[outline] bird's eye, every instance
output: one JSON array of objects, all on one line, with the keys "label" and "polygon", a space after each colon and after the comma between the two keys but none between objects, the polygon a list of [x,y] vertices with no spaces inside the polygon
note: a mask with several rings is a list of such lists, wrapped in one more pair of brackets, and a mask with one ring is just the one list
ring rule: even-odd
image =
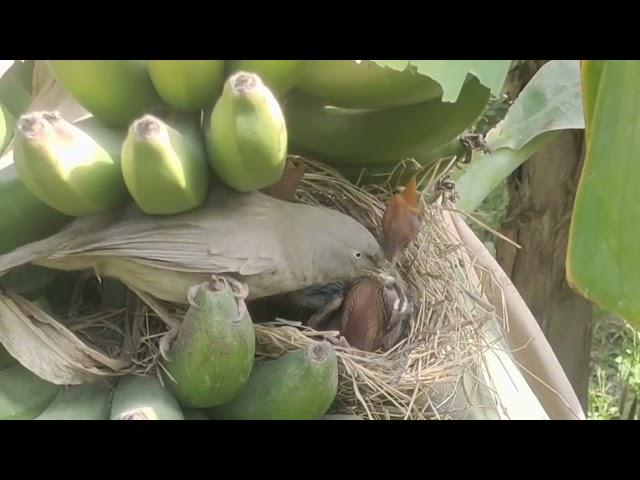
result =
[{"label": "bird's eye", "polygon": [[358,251],[356,251],[354,252],[354,256],[357,260],[358,259],[362,258],[362,253]]}]

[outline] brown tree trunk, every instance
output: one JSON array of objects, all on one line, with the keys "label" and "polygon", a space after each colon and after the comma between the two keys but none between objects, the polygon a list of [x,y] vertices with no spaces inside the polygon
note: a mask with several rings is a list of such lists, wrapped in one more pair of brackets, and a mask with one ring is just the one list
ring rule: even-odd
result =
[{"label": "brown tree trunk", "polygon": [[568,131],[562,133],[538,152],[513,174],[509,182],[509,210],[501,232],[520,245],[522,249],[518,250],[504,241],[497,241],[497,259],[504,270],[508,274],[535,316],[565,371],[585,411],[587,407],[593,309],[590,303],[570,289],[565,279],[565,263],[571,214],[584,155],[584,131]]}]

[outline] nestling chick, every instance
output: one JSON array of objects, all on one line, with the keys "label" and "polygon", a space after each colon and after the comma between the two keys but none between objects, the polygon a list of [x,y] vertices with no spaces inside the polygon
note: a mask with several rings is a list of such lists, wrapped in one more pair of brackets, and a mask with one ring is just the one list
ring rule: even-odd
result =
[{"label": "nestling chick", "polygon": [[[404,287],[399,284],[397,280],[389,278],[384,281],[372,278],[362,278],[354,283],[348,291],[342,312],[340,329],[343,336],[350,345],[365,351],[374,351],[380,348],[388,351],[405,336],[412,308],[406,296]],[[419,201],[415,176],[401,193],[394,195],[387,205],[382,219],[383,243],[386,256],[394,265],[399,256],[416,237],[420,230],[419,209]]]},{"label": "nestling chick", "polygon": [[405,331],[406,320],[411,313],[411,309],[402,289],[394,279],[390,278],[382,283],[379,279],[366,277],[359,280],[351,287],[345,300],[340,320],[340,328],[341,334],[349,345],[363,351],[373,352],[381,348],[389,350],[400,341]]},{"label": "nestling chick", "polygon": [[388,203],[383,216],[382,225],[384,240],[384,248],[386,257],[394,264],[401,252],[416,238],[420,228],[419,209],[419,201],[415,176],[406,186],[402,192],[393,196]]}]

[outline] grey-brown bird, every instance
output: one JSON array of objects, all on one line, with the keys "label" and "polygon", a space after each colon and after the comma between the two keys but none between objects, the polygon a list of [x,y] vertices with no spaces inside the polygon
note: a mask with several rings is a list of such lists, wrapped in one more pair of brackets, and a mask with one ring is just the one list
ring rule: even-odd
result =
[{"label": "grey-brown bird", "polygon": [[349,216],[327,208],[285,202],[259,192],[241,193],[216,183],[202,207],[179,215],[157,217],[146,215],[133,205],[105,213],[79,218],[62,231],[46,239],[28,244],[0,257],[0,275],[17,266],[30,263],[61,270],[94,269],[98,276],[114,277],[131,287],[167,301],[186,303],[188,287],[207,280],[214,274],[230,275],[245,283],[249,289],[248,300],[299,290],[308,286],[349,280],[362,275],[392,270],[380,245],[367,229]]}]

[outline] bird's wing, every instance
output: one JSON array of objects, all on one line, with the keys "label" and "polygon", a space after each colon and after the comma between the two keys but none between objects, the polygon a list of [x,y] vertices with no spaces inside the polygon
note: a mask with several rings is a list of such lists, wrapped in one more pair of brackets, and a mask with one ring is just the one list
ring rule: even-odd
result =
[{"label": "bird's wing", "polygon": [[89,257],[118,257],[131,259],[137,262],[173,270],[208,273],[225,273],[230,272],[248,275],[264,272],[274,268],[281,253],[279,237],[281,231],[276,224],[281,216],[281,210],[286,203],[258,193],[246,194],[225,191],[212,193],[202,207],[185,213],[171,216],[150,216],[131,206],[119,212],[78,219],[64,231],[42,242],[35,242],[0,257],[0,271],[5,271],[7,267],[40,259],[59,260],[72,256]]}]

